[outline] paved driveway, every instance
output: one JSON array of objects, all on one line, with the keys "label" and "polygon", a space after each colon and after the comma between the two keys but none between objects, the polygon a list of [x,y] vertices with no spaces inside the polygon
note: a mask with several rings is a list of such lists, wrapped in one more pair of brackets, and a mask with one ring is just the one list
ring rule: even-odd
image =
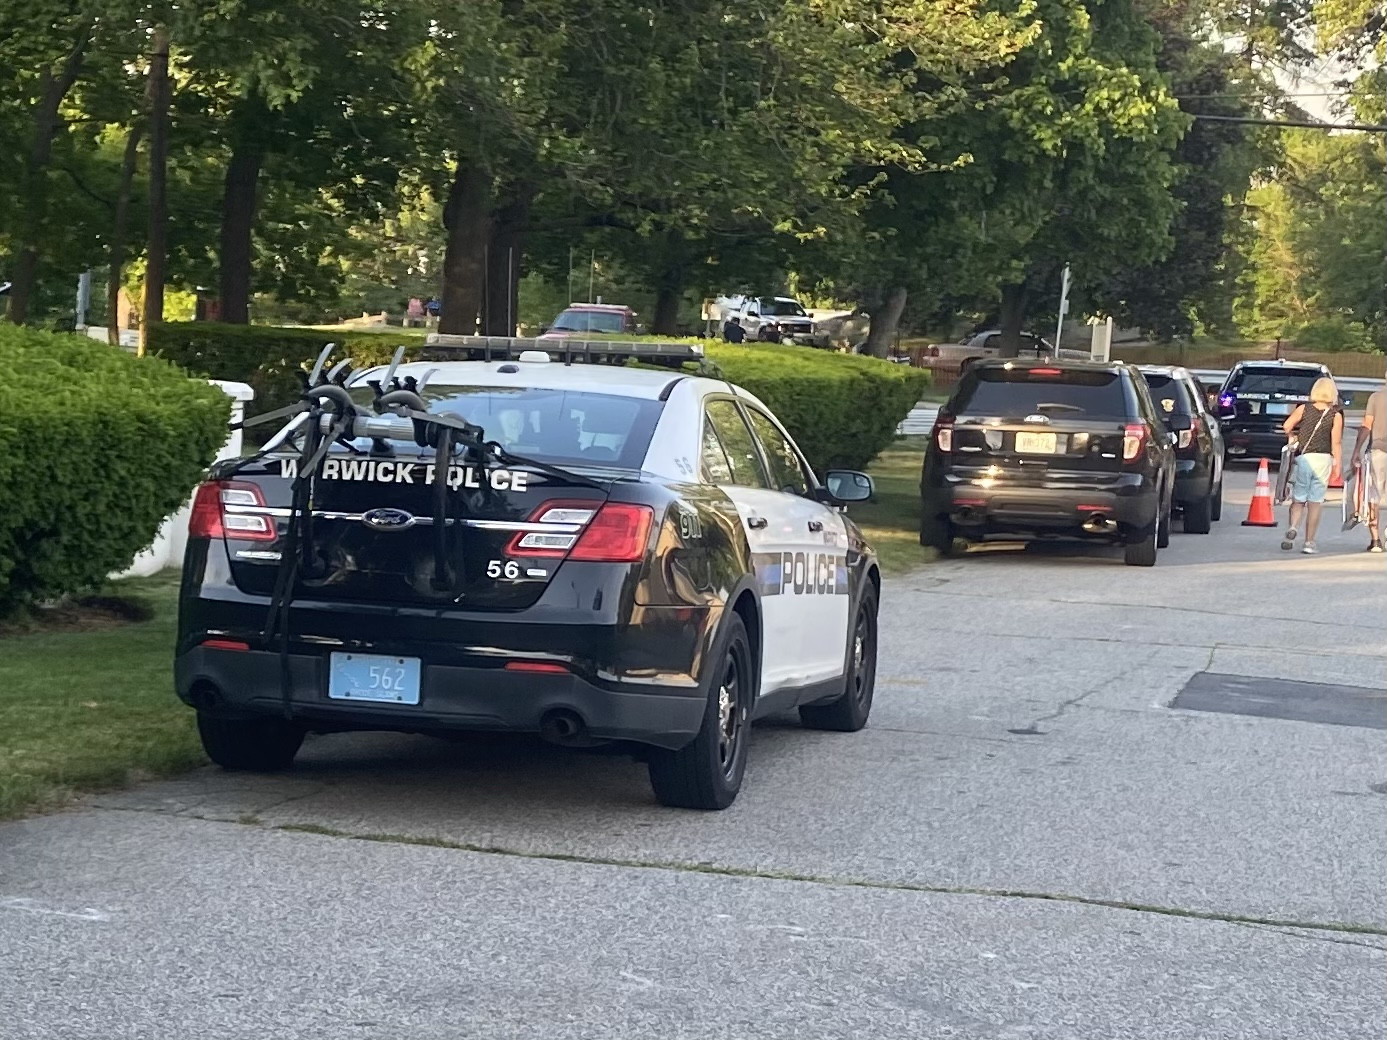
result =
[{"label": "paved driveway", "polygon": [[878,700],[870,729],[854,736],[804,732],[789,719],[759,728],[742,799],[721,815],[657,809],[639,768],[620,758],[570,755],[522,743],[446,742],[393,735],[311,739],[292,776],[236,777],[213,770],[96,799],[83,809],[0,827],[0,1035],[17,1040],[244,1038],[886,1037],[1033,1040],[1340,1040],[1378,1035],[1387,1010],[1382,977],[1387,966],[1387,758],[1383,743],[1387,602],[1383,559],[1360,552],[1367,536],[1328,525],[1319,558],[1279,553],[1277,531],[1241,527],[1253,478],[1243,469],[1212,536],[1176,536],[1154,571],[1124,568],[1115,550],[993,551],[924,568],[885,587]]}]

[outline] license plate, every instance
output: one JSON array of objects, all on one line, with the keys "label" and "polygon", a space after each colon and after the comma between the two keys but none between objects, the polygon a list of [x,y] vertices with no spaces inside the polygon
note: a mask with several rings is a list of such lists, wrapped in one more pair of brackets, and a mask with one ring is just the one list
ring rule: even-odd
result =
[{"label": "license plate", "polygon": [[1293,405],[1286,403],[1269,403],[1264,406],[1264,413],[1268,415],[1278,415],[1282,416],[1289,415],[1293,410]]},{"label": "license plate", "polygon": [[420,700],[421,663],[419,659],[381,655],[333,653],[330,658],[330,670],[328,694],[330,699],[418,705]]},{"label": "license plate", "polygon": [[1020,453],[1039,454],[1055,454],[1057,447],[1057,435],[1053,433],[1040,433],[1018,432],[1015,437],[1015,450]]}]

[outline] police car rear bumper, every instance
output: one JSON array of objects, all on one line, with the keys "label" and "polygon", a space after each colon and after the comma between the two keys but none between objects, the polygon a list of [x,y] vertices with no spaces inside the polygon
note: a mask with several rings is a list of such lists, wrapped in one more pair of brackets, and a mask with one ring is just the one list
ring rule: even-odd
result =
[{"label": "police car rear bumper", "polygon": [[[634,657],[622,668],[580,653],[547,655],[508,654],[489,647],[490,658],[450,645],[391,644],[349,647],[354,652],[419,658],[421,666],[418,704],[406,704],[334,699],[328,694],[332,654],[348,648],[293,643],[288,658],[289,711],[309,728],[417,732],[440,732],[461,730],[539,732],[545,720],[559,712],[581,720],[582,737],[600,741],[619,740],[677,749],[690,741],[700,728],[707,701],[706,691],[691,667],[662,669]],[[174,660],[177,696],[190,706],[219,717],[283,716],[284,702],[280,653],[250,636],[214,635],[184,651]],[[688,630],[702,634],[707,616]]]},{"label": "police car rear bumper", "polygon": [[1227,455],[1231,457],[1262,458],[1277,459],[1288,440],[1285,434],[1278,426],[1274,429],[1259,429],[1231,424],[1225,419],[1224,431]]},{"label": "police car rear bumper", "polygon": [[[1155,486],[1139,474],[1125,474],[1117,481],[1106,481],[1102,484],[1055,487],[997,486],[984,488],[971,481],[925,492],[925,512],[945,515],[964,532],[971,526],[979,533],[1044,533],[1111,536],[1147,525],[1157,509]],[[1107,521],[1120,526],[1120,530],[1109,529]]]}]

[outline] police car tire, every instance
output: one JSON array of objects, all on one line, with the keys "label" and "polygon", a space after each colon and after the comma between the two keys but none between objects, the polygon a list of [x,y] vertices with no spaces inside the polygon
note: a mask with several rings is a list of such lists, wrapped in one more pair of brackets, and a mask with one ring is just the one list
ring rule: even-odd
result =
[{"label": "police car tire", "polygon": [[283,719],[269,717],[252,719],[225,719],[199,712],[197,716],[198,729],[204,751],[215,764],[232,771],[275,772],[289,768],[303,742],[305,734],[302,728]]},{"label": "police car tire", "polygon": [[[700,730],[691,742],[677,750],[651,749],[646,756],[650,781],[658,802],[668,807],[710,810],[720,810],[729,807],[737,796],[744,776],[750,729],[750,706],[755,700],[756,671],[745,626],[739,614],[732,612],[727,615],[722,651],[718,658],[720,671],[714,673]],[[735,735],[733,739],[730,768],[724,769],[722,754],[721,692],[731,675],[735,675]]]},{"label": "police car tire", "polygon": [[1213,494],[1211,504],[1211,520],[1215,522],[1221,520],[1223,501],[1223,480],[1221,476]]},{"label": "police car tire", "polygon": [[1167,502],[1159,518],[1157,537],[1157,548],[1167,548],[1170,542],[1172,522],[1172,504]]},{"label": "police car tire", "polygon": [[1213,518],[1212,513],[1213,497],[1212,493],[1196,502],[1186,504],[1183,513],[1183,529],[1185,533],[1200,534],[1210,533]]},{"label": "police car tire", "polygon": [[927,512],[921,518],[920,541],[922,546],[934,548],[942,554],[947,555],[953,551],[954,535],[951,522],[945,517],[933,515]]},{"label": "police car tire", "polygon": [[[869,581],[859,603],[849,635],[844,692],[840,697],[826,704],[800,706],[799,713],[802,724],[810,728],[843,732],[857,732],[867,724],[873,701],[877,651],[877,593]],[[865,644],[861,662],[856,661],[855,648],[859,634],[863,635]]]},{"label": "police car tire", "polygon": [[1124,547],[1124,563],[1129,566],[1151,567],[1155,565],[1158,553],[1159,513],[1158,518],[1143,528],[1138,538]]}]

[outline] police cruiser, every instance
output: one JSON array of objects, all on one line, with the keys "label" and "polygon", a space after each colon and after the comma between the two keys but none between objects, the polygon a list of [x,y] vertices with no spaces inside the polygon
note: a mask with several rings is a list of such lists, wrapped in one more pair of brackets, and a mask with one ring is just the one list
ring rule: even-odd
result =
[{"label": "police cruiser", "polygon": [[[438,733],[460,730],[527,731],[567,746],[625,745],[646,761],[656,798],[669,806],[720,810],[734,801],[743,779],[752,720],[795,708],[806,726],[852,732],[866,725],[873,698],[880,579],[876,556],[843,508],[872,494],[871,478],[854,471],[829,471],[821,483],[780,423],[756,397],[718,378],[683,371],[701,352],[683,345],[429,337],[433,360],[354,372],[346,360],[325,374],[325,350],[295,405],[252,421],[288,421],[254,456],[217,464],[196,492],[184,568],[175,667],[177,695],[195,710],[203,745],[211,760],[228,769],[273,770],[289,766],[307,733],[373,730]],[[651,367],[588,363],[631,358]]]}]

